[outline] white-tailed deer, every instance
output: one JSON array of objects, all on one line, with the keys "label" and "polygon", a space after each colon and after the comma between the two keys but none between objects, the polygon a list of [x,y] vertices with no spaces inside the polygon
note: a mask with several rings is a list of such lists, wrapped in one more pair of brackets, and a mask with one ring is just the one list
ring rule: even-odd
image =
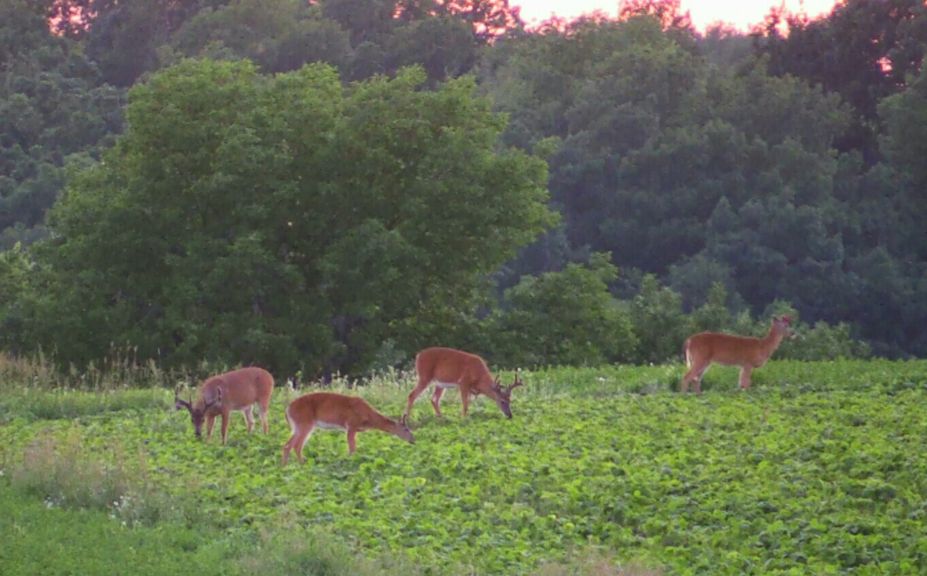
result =
[{"label": "white-tailed deer", "polygon": [[274,385],[273,376],[267,371],[258,367],[246,367],[210,377],[200,387],[198,397],[194,403],[180,399],[175,390],[175,409],[185,408],[189,411],[197,438],[201,437],[202,423],[206,420],[207,440],[211,437],[216,415],[222,417],[221,428],[222,443],[226,444],[228,425],[231,411],[240,411],[244,414],[249,434],[253,428],[252,406],[257,402],[259,415],[264,433],[268,433],[267,412]]},{"label": "white-tailed deer", "polygon": [[449,388],[457,388],[461,396],[463,417],[467,417],[470,396],[483,394],[494,400],[506,417],[513,418],[510,406],[511,393],[513,389],[524,384],[516,373],[513,385],[502,387],[499,379],[494,379],[485,362],[480,356],[451,348],[434,347],[421,350],[416,357],[416,370],[419,382],[409,395],[404,417],[408,416],[417,397],[434,381],[435,387],[431,401],[436,415],[441,418],[440,401],[445,390]]},{"label": "white-tailed deer", "polygon": [[785,337],[789,336],[791,320],[789,316],[773,317],[769,333],[764,338],[745,337],[713,332],[703,332],[692,336],[685,341],[684,350],[688,369],[681,382],[681,391],[686,393],[690,382],[694,382],[695,393],[701,393],[700,385],[702,376],[712,363],[737,366],[741,367],[740,376],[740,388],[746,390],[749,386],[752,369],[763,366]]},{"label": "white-tailed deer", "polygon": [[394,435],[410,443],[414,443],[414,438],[403,417],[396,421],[382,415],[373,408],[362,398],[327,392],[317,392],[301,396],[292,401],[286,409],[286,417],[293,433],[283,448],[282,464],[287,465],[290,452],[294,450],[299,461],[303,462],[302,451],[308,439],[316,428],[341,430],[346,431],[349,454],[353,454],[356,449],[355,435],[359,432],[375,429]]}]

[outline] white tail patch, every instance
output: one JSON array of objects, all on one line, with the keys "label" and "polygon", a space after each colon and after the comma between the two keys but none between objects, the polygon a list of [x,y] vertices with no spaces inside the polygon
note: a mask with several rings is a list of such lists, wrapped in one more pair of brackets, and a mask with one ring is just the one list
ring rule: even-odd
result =
[{"label": "white tail patch", "polygon": [[296,427],[290,414],[290,405],[288,405],[285,410],[285,416],[288,423],[291,429],[291,433],[295,433],[296,429]]}]

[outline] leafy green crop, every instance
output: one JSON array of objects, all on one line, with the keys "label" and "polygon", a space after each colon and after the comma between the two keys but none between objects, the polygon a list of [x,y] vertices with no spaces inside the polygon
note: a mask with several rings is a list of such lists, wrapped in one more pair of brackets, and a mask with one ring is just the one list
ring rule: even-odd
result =
[{"label": "leafy green crop", "polygon": [[[349,458],[343,433],[319,432],[306,445],[307,464],[280,467],[280,449],[290,434],[283,417],[284,391],[278,391],[272,409],[270,435],[247,435],[240,415],[231,422],[229,446],[195,441],[184,414],[158,409],[110,412],[69,421],[14,421],[0,428],[0,462],[11,471],[20,465],[24,448],[37,436],[78,434],[87,450],[102,458],[131,455],[143,460],[147,479],[169,493],[195,498],[202,513],[232,531],[274,526],[284,518],[333,532],[363,551],[398,555],[441,574],[452,564],[483,574],[532,572],[541,562],[561,560],[591,545],[611,551],[615,557],[679,574],[752,574],[922,573],[927,570],[927,452],[927,411],[927,362],[774,362],[755,373],[754,386],[747,394],[736,390],[736,371],[715,368],[706,379],[705,395],[675,393],[682,367],[613,367],[601,369],[549,369],[526,375],[527,386],[514,394],[512,420],[505,420],[492,402],[478,400],[466,421],[449,393],[444,420],[436,420],[427,401],[415,404],[415,446],[374,431],[360,434],[357,453]],[[355,390],[387,414],[399,414],[411,381]]]}]

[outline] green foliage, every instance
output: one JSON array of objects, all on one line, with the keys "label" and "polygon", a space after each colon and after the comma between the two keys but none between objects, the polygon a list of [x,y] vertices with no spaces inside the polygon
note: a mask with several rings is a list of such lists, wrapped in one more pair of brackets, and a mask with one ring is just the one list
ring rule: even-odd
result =
[{"label": "green foliage", "polygon": [[716,283],[712,285],[703,305],[693,312],[692,317],[692,321],[697,331],[718,331],[729,328],[733,323],[733,319],[727,305],[727,291],[722,284]]},{"label": "green foliage", "polygon": [[70,419],[90,416],[113,411],[136,410],[147,410],[157,408],[167,409],[171,404],[172,398],[161,389],[125,390],[100,392],[94,395],[71,389],[58,389],[47,391],[29,388],[5,386],[6,390],[0,400],[0,423],[8,423],[20,419],[26,420],[49,419]]},{"label": "green foliage", "polygon": [[848,358],[867,358],[870,354],[869,346],[853,337],[849,325],[842,323],[832,327],[822,322],[817,322],[809,329],[800,326],[795,329],[796,338],[785,341],[777,353],[777,357],[800,360],[832,360]]},{"label": "green foliage", "polygon": [[520,283],[506,292],[503,309],[490,324],[493,356],[512,366],[567,365],[599,365],[612,362],[627,362],[635,357],[636,338],[628,315],[609,294],[608,285],[617,275],[618,271],[609,261],[608,254],[593,254],[587,267],[572,263],[560,272],[549,272],[537,277],[523,277]]},{"label": "green foliage", "polygon": [[420,91],[425,76],[412,68],[391,79],[381,78],[344,88],[333,69],[319,65],[271,78],[260,75],[247,63],[185,61],[133,89],[127,114],[130,128],[104,161],[78,174],[49,220],[57,238],[42,252],[52,273],[40,313],[45,344],[64,362],[84,363],[104,355],[111,342],[137,345],[139,359],[162,358],[169,366],[192,365],[200,358],[231,363],[255,362],[283,370],[363,369],[388,336],[406,350],[417,349],[428,335],[446,331],[448,319],[428,315],[434,308],[468,313],[483,279],[554,221],[544,202],[544,162],[519,152],[494,149],[502,123],[474,93],[472,80],[451,81],[436,91]]},{"label": "green foliage", "polygon": [[662,362],[680,357],[682,353],[682,343],[694,330],[688,317],[683,314],[680,296],[668,288],[661,286],[654,275],[645,275],[639,293],[631,303],[630,312],[635,334],[639,337],[640,361],[653,363]]},{"label": "green foliage", "polygon": [[34,265],[18,243],[9,251],[0,251],[0,349],[5,350],[17,351],[18,346],[27,339],[24,333],[27,329],[23,309],[26,300],[31,293],[29,279]]},{"label": "green foliage", "polygon": [[188,523],[196,514],[196,508],[189,496],[175,495],[169,497],[150,482],[150,471],[146,468],[144,459],[129,457],[118,439],[108,449],[106,454],[88,450],[79,431],[75,429],[63,437],[55,438],[48,435],[37,437],[24,450],[21,463],[16,466],[10,475],[10,486],[41,499],[49,506],[108,511],[116,519],[126,526],[142,525],[151,526],[161,523]]},{"label": "green foliage", "polygon": [[[35,3],[5,0],[0,10],[0,250],[24,245],[0,266],[0,347],[18,354],[38,351],[81,364],[109,349],[138,346],[142,356],[176,364],[261,362],[314,373],[397,365],[422,345],[440,343],[490,351],[484,318],[522,276],[539,277],[606,251],[623,273],[608,289],[629,299],[647,273],[677,293],[694,329],[746,327],[778,298],[788,302],[811,323],[844,324],[876,354],[895,357],[927,353],[924,233],[924,47],[927,40],[927,8],[918,0],[848,0],[817,21],[775,10],[752,36],[721,28],[696,32],[676,0],[624,1],[619,19],[591,16],[526,31],[507,0],[402,1],[390,0],[188,0],[60,0]],[[640,361],[672,355],[684,329],[675,327],[654,350],[638,347]],[[607,357],[584,345],[562,356],[578,362]],[[710,292],[716,282],[724,286],[731,320]],[[130,133],[98,163],[123,128],[124,114],[132,115]],[[46,213],[68,183],[69,197],[46,223]],[[184,57],[210,58],[239,64],[191,64]],[[444,229],[448,211],[465,223]],[[519,349],[512,358],[552,355]],[[136,86],[127,109],[123,89]]]},{"label": "green foliage", "polygon": [[0,537],[9,542],[16,541],[16,546],[6,547],[0,554],[0,568],[6,576],[27,576],[37,574],[80,574],[90,576],[113,574],[131,567],[131,573],[142,575],[180,575],[194,572],[203,576],[229,574],[235,567],[235,546],[219,534],[178,524],[160,524],[156,526],[127,528],[116,522],[104,511],[64,509],[29,497],[0,480]]},{"label": "green foliage", "polygon": [[[736,390],[736,369],[714,368],[705,378],[711,389],[701,396],[675,393],[683,366],[547,369],[523,375],[527,383],[514,394],[514,420],[504,420],[490,401],[477,400],[466,422],[454,414],[438,422],[423,401],[412,414],[417,443],[413,446],[374,431],[359,435],[357,454],[348,458],[343,434],[319,432],[306,444],[307,464],[279,467],[279,449],[290,433],[281,416],[287,393],[279,390],[273,402],[270,434],[246,435],[240,417],[233,420],[229,446],[194,441],[186,416],[157,409],[104,414],[72,421],[36,421],[0,426],[0,458],[5,479],[20,474],[26,458],[46,441],[55,466],[74,465],[76,478],[95,466],[112,471],[144,461],[151,492],[192,499],[198,512],[193,525],[219,527],[213,546],[237,549],[231,558],[261,557],[275,571],[318,569],[343,574],[352,554],[314,534],[351,542],[351,550],[368,558],[393,557],[413,573],[532,574],[583,559],[587,546],[604,551],[603,573],[619,573],[616,564],[634,564],[674,574],[741,574],[761,565],[768,574],[852,572],[918,573],[926,569],[922,553],[924,454],[908,445],[924,441],[925,362],[837,361],[820,363],[773,361],[754,373],[754,387],[746,394]],[[393,376],[354,389],[387,414],[399,413],[413,380]],[[122,532],[114,538],[112,556],[121,558],[123,538],[148,532]],[[42,491],[46,494],[75,481],[62,473]],[[355,574],[377,573],[378,562],[357,562]],[[156,521],[144,526],[170,531],[173,524]],[[163,557],[183,544],[164,542]],[[192,553],[206,540],[194,539],[185,550]],[[44,549],[33,543],[27,549],[37,558]],[[246,574],[258,569],[253,562],[241,564]],[[0,568],[11,562],[9,552],[0,556]]]},{"label": "green foliage", "polygon": [[461,18],[449,15],[447,16],[416,20],[398,28],[385,43],[387,50],[385,61],[387,68],[391,70],[406,66],[418,64],[422,65],[432,83],[458,77],[472,70],[477,60],[479,46],[474,40],[473,27]]},{"label": "green foliage", "polygon": [[904,91],[882,100],[879,106],[879,116],[886,125],[885,138],[882,146],[891,160],[896,164],[910,173],[922,189],[927,182],[927,171],[921,161],[927,153],[927,92],[927,68],[922,68],[917,76],[909,79],[910,83]]},{"label": "green foliage", "polygon": [[[685,311],[701,305],[715,281],[726,286],[730,311],[758,313],[777,297],[790,302],[809,319],[868,326],[859,332],[880,353],[923,350],[923,342],[903,323],[862,315],[881,304],[874,289],[861,289],[853,264],[874,250],[888,249],[897,281],[910,293],[924,271],[917,265],[925,251],[923,236],[912,236],[924,214],[916,192],[890,167],[872,165],[873,151],[853,139],[860,122],[855,99],[846,104],[831,88],[845,95],[841,82],[897,91],[903,77],[892,70],[873,75],[880,53],[905,62],[900,68],[916,70],[921,50],[914,41],[923,34],[923,9],[905,1],[894,8],[855,1],[837,9],[828,21],[807,23],[806,31],[830,28],[830,41],[848,43],[812,49],[811,36],[775,37],[771,27],[757,43],[769,57],[749,58],[743,51],[743,37],[695,39],[685,33],[673,2],[634,2],[625,6],[625,15],[646,14],[620,22],[584,19],[502,44],[483,60],[484,88],[512,119],[503,137],[526,150],[555,137],[559,146],[549,155],[551,196],[564,215],[565,251],[608,251],[628,279],[639,272],[656,274],[682,295]],[[915,83],[901,94],[885,100],[882,111],[899,137],[885,140],[899,170],[917,173],[917,89]],[[830,56],[843,50],[865,54],[865,67],[842,60],[837,71]],[[719,51],[740,40],[739,56],[729,65],[723,54],[701,58],[700,50]],[[782,74],[781,58],[791,57],[795,75]],[[857,29],[853,18],[872,13],[873,19]],[[526,254],[550,250],[547,237]],[[906,312],[923,323],[923,313],[917,305]],[[816,55],[809,67],[797,56],[809,53]],[[847,73],[836,85],[818,81]],[[550,261],[536,260],[538,270],[549,269]],[[790,29],[800,32],[800,20],[790,21]],[[649,353],[654,359],[667,353],[665,349]],[[786,44],[796,52],[775,52]]]},{"label": "green foliage", "polygon": [[[188,57],[210,57],[218,59],[251,59],[267,72],[283,72],[295,70],[310,62],[325,62],[339,68],[347,66],[351,58],[351,49],[347,33],[331,20],[322,18],[318,9],[310,9],[308,4],[291,0],[256,1],[252,0],[239,0],[202,10],[188,20],[170,39],[170,50]],[[167,58],[167,50],[162,49],[162,58]]]},{"label": "green foliage", "polygon": [[[865,0],[849,0],[836,5],[827,17],[812,20],[802,16],[773,12],[767,20],[764,33],[758,37],[756,45],[759,52],[768,58],[772,72],[777,75],[793,75],[837,93],[854,108],[857,118],[840,144],[861,150],[870,159],[877,158],[876,134],[870,122],[875,119],[879,101],[900,91],[908,77],[920,69],[927,44],[927,8],[921,0],[897,0],[890,2],[872,2]],[[783,34],[778,25],[785,20],[787,33]]]},{"label": "green foliage", "polygon": [[18,241],[33,241],[44,234],[41,226],[46,212],[57,198],[65,180],[64,163],[76,155],[97,154],[101,148],[111,144],[112,134],[120,130],[122,111],[121,91],[102,84],[93,64],[73,42],[51,34],[39,3],[16,0],[4,0],[0,5],[0,106],[0,243],[0,250],[8,248]]},{"label": "green foliage", "polygon": [[110,512],[93,508],[74,508],[50,499],[36,500],[23,488],[0,481],[0,537],[18,542],[0,554],[0,567],[5,575],[59,574],[108,575],[132,565],[133,574],[163,575],[168,574],[233,574],[245,576],[255,574],[373,575],[393,573],[397,570],[414,575],[423,572],[403,560],[390,557],[370,559],[360,557],[348,546],[324,531],[301,526],[294,522],[283,521],[271,531],[229,534],[216,530],[208,517],[196,516],[184,523],[161,519],[154,524],[143,524],[125,520],[125,510],[152,497],[151,493],[142,500],[119,500]]}]

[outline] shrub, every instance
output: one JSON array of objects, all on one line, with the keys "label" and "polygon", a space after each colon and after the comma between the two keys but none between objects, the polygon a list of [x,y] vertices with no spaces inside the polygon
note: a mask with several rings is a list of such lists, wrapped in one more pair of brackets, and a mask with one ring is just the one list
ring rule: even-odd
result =
[{"label": "shrub", "polygon": [[492,332],[496,341],[495,352],[505,364],[525,366],[552,365],[599,365],[612,362],[629,362],[634,358],[637,342],[629,317],[609,293],[608,285],[617,275],[617,269],[609,263],[607,254],[593,254],[588,265],[570,264],[563,271],[547,273],[537,277],[526,277],[505,293],[505,310],[494,319]]}]

